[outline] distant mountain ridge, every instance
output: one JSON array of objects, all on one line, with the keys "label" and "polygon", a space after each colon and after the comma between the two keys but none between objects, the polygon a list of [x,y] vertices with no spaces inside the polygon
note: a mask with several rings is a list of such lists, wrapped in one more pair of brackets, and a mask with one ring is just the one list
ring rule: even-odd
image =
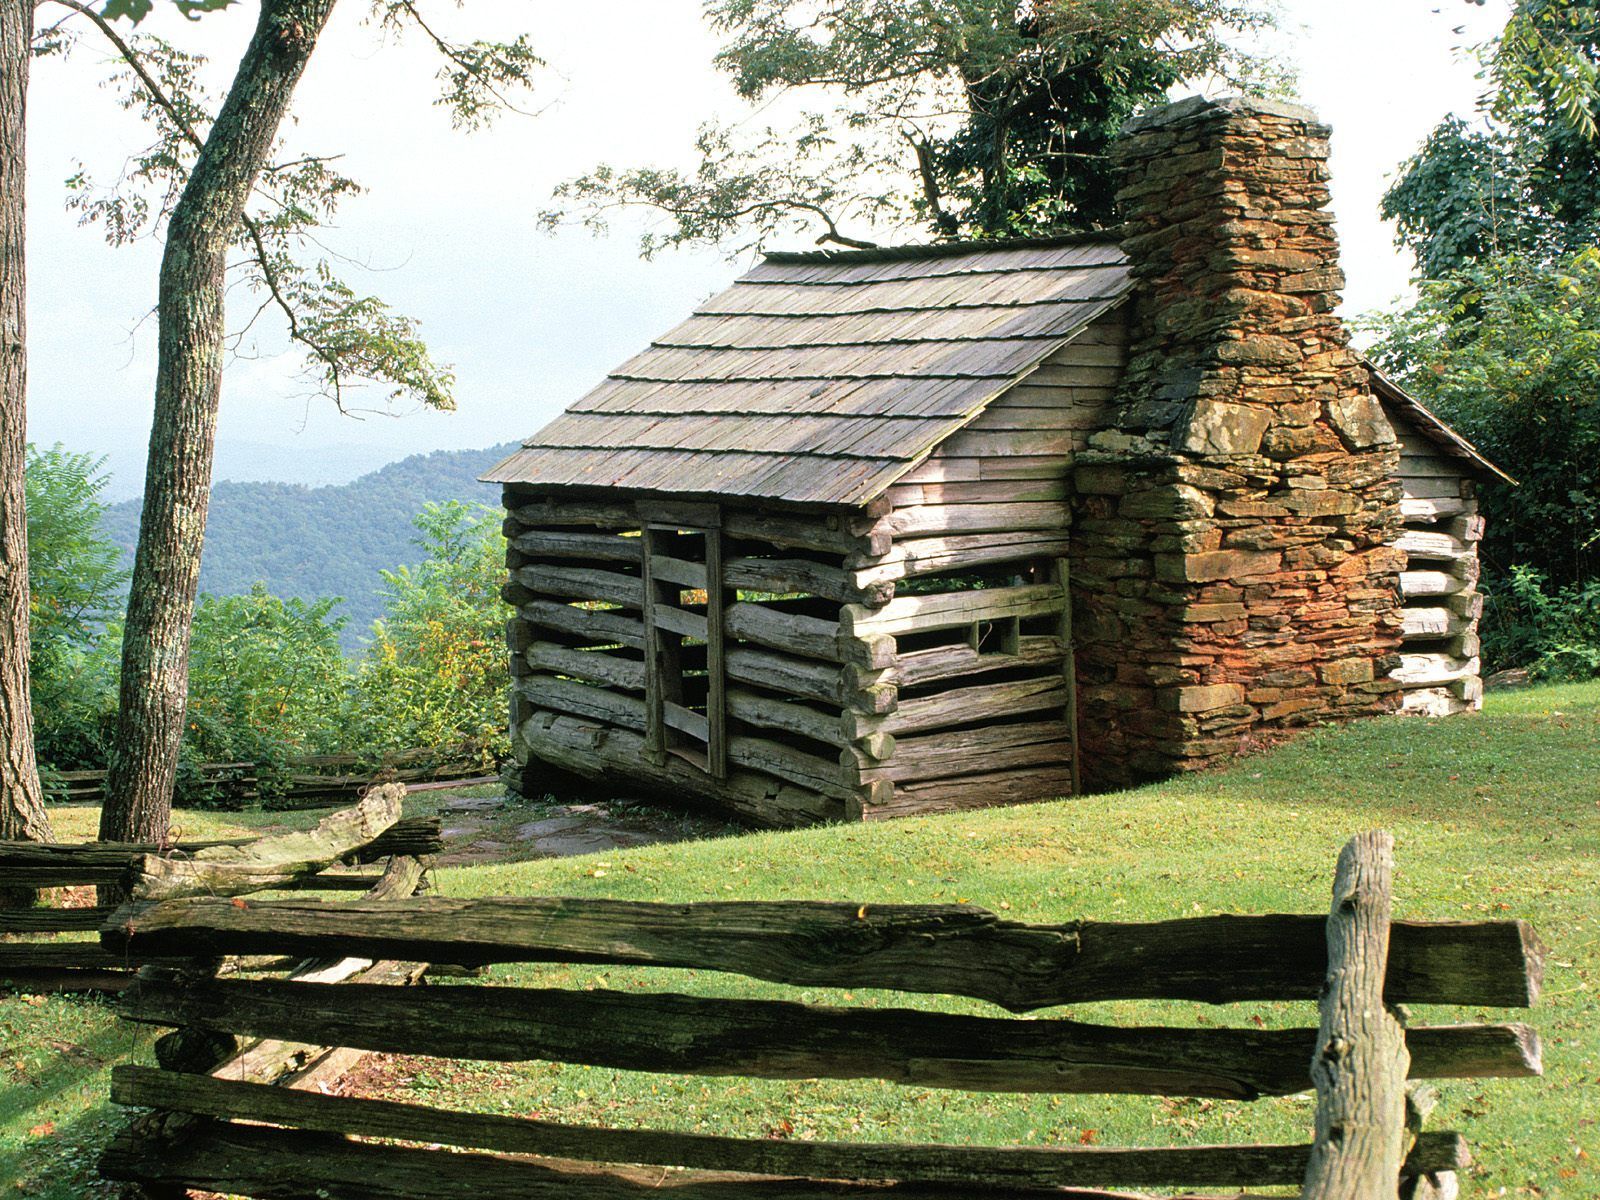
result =
[{"label": "distant mountain ridge", "polygon": [[[346,602],[336,611],[348,619],[344,639],[347,649],[358,644],[382,609],[379,570],[419,561],[412,518],[427,502],[453,499],[498,505],[499,488],[477,482],[477,477],[516,449],[515,442],[479,450],[440,451],[410,456],[344,484],[312,487],[302,484],[221,481],[213,486],[200,583],[201,590],[226,595],[248,591],[258,580],[278,595],[308,599],[340,595]],[[104,520],[105,532],[132,557],[142,501],[135,498],[109,507]]]}]

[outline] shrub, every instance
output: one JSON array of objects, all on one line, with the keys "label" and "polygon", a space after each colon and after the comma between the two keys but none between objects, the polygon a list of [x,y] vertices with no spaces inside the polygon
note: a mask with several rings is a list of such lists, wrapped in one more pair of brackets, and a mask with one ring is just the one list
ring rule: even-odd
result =
[{"label": "shrub", "polygon": [[1483,624],[1484,654],[1497,668],[1526,667],[1535,678],[1551,680],[1584,680],[1600,678],[1600,580],[1551,590],[1540,570],[1521,564],[1511,569],[1505,589],[1491,595]]},{"label": "shrub", "polygon": [[483,506],[450,501],[428,504],[414,520],[425,557],[421,565],[384,571],[385,616],[373,625],[371,645],[358,670],[363,751],[373,753],[419,747],[472,755],[488,769],[508,755],[507,698],[510,680],[503,635],[507,610],[499,594],[505,576],[500,514]]}]

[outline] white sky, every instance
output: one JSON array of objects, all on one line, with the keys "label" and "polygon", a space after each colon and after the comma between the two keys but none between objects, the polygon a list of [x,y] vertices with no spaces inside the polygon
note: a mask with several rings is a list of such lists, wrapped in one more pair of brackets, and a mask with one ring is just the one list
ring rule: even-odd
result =
[{"label": "white sky", "polygon": [[[370,190],[346,205],[327,243],[373,270],[352,269],[352,281],[420,320],[436,356],[456,368],[459,411],[354,420],[309,395],[295,355],[267,331],[260,357],[233,362],[225,378],[218,477],[308,479],[347,478],[404,454],[440,448],[481,447],[527,435],[739,270],[719,255],[674,253],[643,263],[625,226],[599,241],[576,229],[549,237],[534,227],[552,185],[597,163],[681,162],[700,119],[742,111],[709,62],[716,46],[693,0],[613,0],[604,6],[531,0],[473,0],[444,19],[465,36],[507,36],[526,28],[553,69],[537,102],[552,105],[533,118],[509,117],[487,133],[458,134],[432,104],[434,55],[419,44],[385,48],[361,20],[367,5],[346,0],[319,47],[297,97],[293,148],[302,152],[345,152],[344,169]],[[68,61],[37,64],[30,99],[30,438],[110,456],[119,496],[132,492],[144,460],[154,365],[153,305],[159,245],[112,249],[63,210],[63,180],[83,161],[98,177],[113,178],[128,152],[142,147],[139,128],[96,83],[103,73],[93,39]],[[1482,7],[1459,0],[1285,0],[1285,49],[1299,70],[1301,98],[1334,127],[1333,189],[1349,282],[1346,312],[1369,311],[1403,294],[1410,265],[1377,217],[1377,203],[1394,169],[1447,111],[1469,112],[1480,85],[1457,47],[1489,37],[1504,20],[1504,0]],[[223,85],[251,30],[255,4],[193,23],[151,19],[150,29],[213,56]]]}]

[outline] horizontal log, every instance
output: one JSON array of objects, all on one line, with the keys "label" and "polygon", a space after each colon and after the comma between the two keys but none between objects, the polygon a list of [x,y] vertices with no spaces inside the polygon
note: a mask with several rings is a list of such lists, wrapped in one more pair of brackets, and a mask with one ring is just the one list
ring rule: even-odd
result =
[{"label": "horizontal log", "polygon": [[[1067,697],[1063,678],[1059,673],[1042,677],[948,689],[926,697],[907,699],[873,728],[902,738],[909,734],[967,724],[980,720],[998,720],[1024,714],[1065,707]],[[870,732],[859,720],[853,728],[847,722],[847,733]]]},{"label": "horizontal log", "polygon": [[633,609],[641,609],[643,604],[643,583],[639,577],[601,569],[547,565],[526,565],[511,572],[515,581],[531,592],[579,600],[598,601],[617,604]]},{"label": "horizontal log", "polygon": [[842,703],[846,690],[842,667],[800,660],[739,646],[727,650],[725,657],[725,673],[729,680],[761,687],[780,695],[836,705]]},{"label": "horizontal log", "polygon": [[[1168,998],[1214,1003],[1316,999],[1326,971],[1325,918],[1312,914],[1195,917],[1147,923],[1081,921],[1062,925],[1026,925],[971,905],[861,905],[855,902],[735,901],[675,904],[583,898],[426,896],[392,904],[358,900],[343,904],[301,899],[251,900],[241,908],[224,899],[197,897],[120,909],[102,931],[105,946],[133,960],[180,953],[392,957],[405,953],[430,961],[475,965],[502,962],[581,962],[734,972],[797,987],[866,988],[966,996],[1020,1011],[1105,1000]],[[1424,922],[1393,923],[1385,998],[1389,1003],[1527,1007],[1538,997],[1546,951],[1524,921]]]},{"label": "horizontal log", "polygon": [[861,579],[854,573],[840,567],[799,559],[736,557],[724,562],[724,583],[731,588],[782,595],[795,594],[814,595],[839,602],[878,606],[893,596],[893,584]]},{"label": "horizontal log", "polygon": [[947,447],[941,447],[939,453],[931,456],[902,475],[897,482],[902,484],[940,483],[1006,479],[1062,479],[1068,475],[1070,461],[1058,455],[1019,455],[1000,458],[950,454]]},{"label": "horizontal log", "polygon": [[642,561],[641,538],[620,536],[613,534],[593,534],[564,531],[530,530],[511,537],[508,543],[514,548],[531,557],[560,558],[594,561],[613,561],[636,565]]},{"label": "horizontal log", "polygon": [[1064,662],[1061,639],[1047,635],[1027,635],[1019,638],[1016,653],[980,652],[968,644],[934,647],[897,656],[897,668],[901,689],[908,689],[956,678],[1004,670],[1047,666]]},{"label": "horizontal log", "polygon": [[704,642],[709,638],[709,627],[707,618],[703,612],[692,611],[663,602],[656,602],[651,606],[650,620],[659,628],[678,635]]},{"label": "horizontal log", "polygon": [[1036,559],[1051,559],[1065,556],[1072,545],[1067,535],[1027,531],[1019,533],[1004,533],[915,538],[897,542],[888,554],[877,560],[852,560],[851,565],[872,570],[875,578],[897,580],[947,572],[966,571],[1011,562],[1023,563]]},{"label": "horizontal log", "polygon": [[0,909],[0,934],[31,934],[95,930],[101,926],[113,910],[99,907],[61,908],[47,907],[36,907],[24,909]]},{"label": "horizontal log", "polygon": [[722,528],[727,536],[765,542],[782,548],[811,550],[841,555],[880,554],[887,550],[890,537],[880,520],[863,515],[853,518],[830,514],[804,518],[779,516],[724,507]]},{"label": "horizontal log", "polygon": [[[595,1162],[648,1164],[769,1176],[938,1183],[968,1187],[1053,1188],[1080,1186],[1267,1186],[1295,1184],[1305,1174],[1310,1145],[1246,1145],[1133,1148],[1088,1146],[1006,1147],[821,1142],[583,1126],[520,1117],[457,1112],[392,1101],[323,1095],[121,1064],[112,1070],[112,1102],[226,1119],[274,1123],[298,1129]],[[1464,1140],[1456,1133],[1423,1133],[1407,1160],[1405,1172],[1419,1174],[1460,1169],[1468,1163]]]},{"label": "horizontal log", "polygon": [[757,736],[740,735],[728,738],[728,759],[741,766],[769,774],[842,801],[853,798],[856,794],[856,787],[846,782],[845,772],[837,760],[813,755],[779,742]]},{"label": "horizontal log", "polygon": [[636,614],[600,609],[584,608],[569,604],[546,601],[531,601],[520,606],[519,613],[524,623],[536,630],[556,631],[582,643],[596,645],[619,644],[635,649],[643,649],[643,620]]},{"label": "horizontal log", "polygon": [[979,589],[900,597],[876,610],[853,604],[844,605],[841,610],[841,624],[843,633],[857,635],[880,633],[893,635],[907,632],[951,628],[981,620],[991,620],[1014,616],[1030,616],[1061,612],[1065,604],[1064,592],[1057,583],[1011,587]]},{"label": "horizontal log", "polygon": [[1418,597],[1444,596],[1474,590],[1476,581],[1461,578],[1444,571],[1430,570],[1407,570],[1400,572],[1400,587],[1402,595],[1408,600]]},{"label": "horizontal log", "polygon": [[823,712],[803,704],[780,700],[746,688],[732,687],[727,690],[725,705],[728,716],[752,725],[796,734],[821,743],[842,747],[846,745],[841,714],[836,708],[830,712]]},{"label": "horizontal log", "polygon": [[1059,766],[1070,761],[1071,747],[1068,727],[1064,722],[1052,721],[1000,726],[984,726],[973,729],[897,738],[895,753],[887,763],[875,763],[857,752],[847,751],[844,759],[855,780],[890,779],[897,782],[956,777],[1041,765]]},{"label": "horizontal log", "polygon": [[[842,818],[843,806],[836,800],[757,772],[732,771],[725,780],[717,780],[670,755],[659,765],[647,759],[641,724],[638,731],[557,712],[537,712],[518,729],[536,758],[607,787],[649,788],[693,804],[718,806],[747,822],[764,826],[789,827]],[[534,697],[530,702],[538,709],[542,702]]]},{"label": "horizontal log", "polygon": [[652,579],[676,584],[684,588],[704,590],[707,586],[707,569],[705,563],[698,563],[660,554],[651,554],[650,559],[650,571]]},{"label": "horizontal log", "polygon": [[[99,1172],[106,1178],[256,1197],[260,1200],[304,1200],[310,1194],[322,1200],[571,1200],[643,1200],[664,1195],[689,1200],[950,1200],[948,1185],[819,1182],[794,1178],[760,1178],[722,1173],[663,1172],[658,1168],[605,1168],[556,1159],[511,1158],[482,1152],[442,1153],[424,1148],[352,1141],[340,1136],[246,1124],[220,1123],[172,1139],[136,1129],[114,1137],[100,1159]],[[1103,1191],[1007,1189],[1013,1200],[1145,1200],[1149,1198]]]},{"label": "horizontal log", "polygon": [[1065,529],[1070,523],[1070,512],[1064,501],[1033,503],[927,504],[895,510],[888,519],[889,528],[896,538],[912,538],[935,534],[964,534]]},{"label": "horizontal log", "polygon": [[549,675],[533,675],[516,680],[513,687],[533,705],[553,711],[601,721],[639,731],[646,729],[646,702],[638,697]]},{"label": "horizontal log", "polygon": [[1424,497],[1405,495],[1399,503],[1402,521],[1433,523],[1468,513],[1475,508],[1475,502],[1453,497]]},{"label": "horizontal log", "polygon": [[578,650],[552,643],[539,641],[529,645],[524,656],[527,663],[537,671],[557,673],[596,683],[638,691],[645,689],[645,668],[642,662],[595,650]]},{"label": "horizontal log", "polygon": [[[12,972],[70,970],[132,970],[133,966],[126,957],[106,950],[99,943],[91,941],[47,941],[43,942],[0,942],[0,979],[12,978]],[[151,961],[165,965],[183,964],[191,961],[188,955],[175,954]]]},{"label": "horizontal log", "polygon": [[[375,863],[397,856],[424,857],[439,853],[443,850],[441,819],[436,816],[401,818],[374,839],[347,855],[342,861],[351,864]],[[408,786],[407,792],[415,790]]]},{"label": "horizontal log", "polygon": [[1420,687],[1434,687],[1480,675],[1481,661],[1476,658],[1456,658],[1446,654],[1413,653],[1402,652],[1400,665],[1391,672],[1392,677],[1409,686]]},{"label": "horizontal log", "polygon": [[678,731],[689,735],[705,746],[709,741],[709,723],[705,715],[672,701],[662,700],[662,719],[665,724]]},{"label": "horizontal log", "polygon": [[1408,607],[1402,610],[1402,636],[1406,639],[1432,639],[1458,636],[1471,630],[1475,624],[1472,619],[1458,616],[1445,607]]},{"label": "horizontal log", "polygon": [[900,817],[964,811],[1001,805],[1033,803],[1058,799],[1073,794],[1073,781],[1070,766],[1051,766],[1047,764],[1018,769],[994,771],[951,778],[907,781],[895,784],[895,791],[886,801],[862,806],[856,816],[863,820],[882,820]]},{"label": "horizontal log", "polygon": [[[1305,1091],[1316,1030],[1097,1026],[1063,1019],[987,1018],[899,1009],[848,1009],[781,1001],[716,999],[676,994],[524,988],[406,989],[351,983],[336,986],[266,979],[171,982],[150,977],[124,992],[118,1010],[131,1021],[396,1053],[493,1061],[550,1061],[647,1072],[784,1079],[884,1079],[915,1087],[1014,1092],[1188,1095],[1246,1100]],[[1537,1036],[1526,1025],[1415,1027],[1408,1032],[1413,1078],[1532,1076],[1540,1072]]]},{"label": "horizontal log", "polygon": [[940,482],[895,485],[887,493],[891,503],[898,509],[926,505],[975,504],[1008,504],[1036,502],[1064,501],[1068,498],[1069,488],[1066,478]]},{"label": "horizontal log", "polygon": [[640,526],[640,519],[635,508],[627,504],[566,499],[556,500],[552,498],[514,503],[507,506],[511,519],[523,526],[531,528],[581,525],[620,530],[637,530]]},{"label": "horizontal log", "polygon": [[837,663],[844,661],[838,622],[780,610],[764,604],[739,601],[727,607],[724,617],[724,629],[729,637],[818,660]]},{"label": "horizontal log", "polygon": [[1412,560],[1434,560],[1453,561],[1476,556],[1477,550],[1448,533],[1404,529],[1394,543],[1397,548],[1405,551]]}]

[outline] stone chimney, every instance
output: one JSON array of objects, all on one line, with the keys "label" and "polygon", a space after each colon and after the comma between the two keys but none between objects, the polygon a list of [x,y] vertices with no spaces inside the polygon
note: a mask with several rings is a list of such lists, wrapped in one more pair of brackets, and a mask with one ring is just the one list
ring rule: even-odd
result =
[{"label": "stone chimney", "polygon": [[1264,100],[1193,98],[1133,119],[1113,151],[1134,290],[1129,363],[1117,408],[1117,428],[1096,434],[1075,469],[1079,505],[1073,564],[1084,768],[1101,784],[1202,766],[1286,727],[1385,711],[1397,704],[1397,687],[1387,676],[1399,644],[1401,553],[1387,546],[1399,526],[1398,445],[1335,310],[1343,283],[1327,190],[1328,130],[1306,109]]}]

